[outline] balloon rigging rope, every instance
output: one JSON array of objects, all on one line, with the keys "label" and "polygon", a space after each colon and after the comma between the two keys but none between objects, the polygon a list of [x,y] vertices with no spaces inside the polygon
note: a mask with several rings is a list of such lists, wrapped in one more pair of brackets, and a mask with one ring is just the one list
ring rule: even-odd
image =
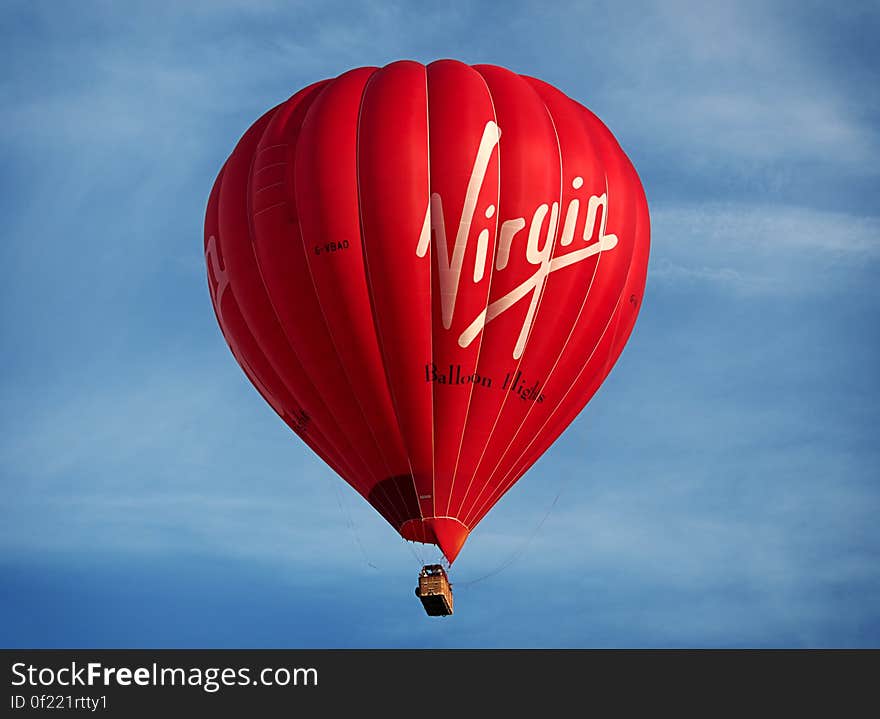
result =
[{"label": "balloon rigging rope", "polygon": [[467,589],[483,581],[499,574],[509,567],[525,553],[536,537],[554,509],[565,487],[564,484],[559,489],[543,517],[534,528],[530,534],[510,556],[494,569],[475,579],[461,582],[455,582],[453,586],[457,589]]},{"label": "balloon rigging rope", "polygon": [[374,570],[378,570],[378,567],[371,562],[368,556],[365,548],[362,542],[348,507],[344,504],[342,496],[341,489],[336,481],[332,482],[336,496],[337,503],[349,529],[355,541],[366,564]]},{"label": "balloon rigging rope", "polygon": [[[531,545],[555,508],[565,488],[564,480],[547,510],[526,539],[503,561],[496,567],[485,574],[475,579],[453,583],[456,589],[467,589],[501,573],[509,567],[522,556]],[[336,482],[332,482],[338,506],[366,565],[378,572],[378,567],[371,562],[347,505],[343,500],[341,489]],[[415,542],[404,541],[420,567],[428,563],[425,556],[418,551]],[[449,563],[442,558],[429,563],[443,563],[450,567]]]},{"label": "balloon rigging rope", "polygon": [[419,553],[416,548],[415,543],[407,540],[404,542],[420,567],[426,564],[423,557]]},{"label": "balloon rigging rope", "polygon": [[[370,559],[360,537],[356,526],[347,505],[343,499],[343,494],[340,487],[337,482],[332,482],[337,503],[340,513],[349,529],[366,565],[375,570],[379,569]],[[414,542],[406,541],[405,543],[409,550],[420,567],[428,563],[425,558],[418,552]]]}]

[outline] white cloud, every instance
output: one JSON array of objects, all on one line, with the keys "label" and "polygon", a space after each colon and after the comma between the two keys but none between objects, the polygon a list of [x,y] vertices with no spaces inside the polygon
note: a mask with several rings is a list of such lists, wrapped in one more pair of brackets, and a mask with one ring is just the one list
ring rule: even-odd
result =
[{"label": "white cloud", "polygon": [[15,416],[0,439],[3,499],[0,522],[0,552],[10,555],[68,552],[210,553],[222,556],[291,562],[299,566],[343,563],[360,572],[369,561],[405,561],[409,553],[390,525],[310,451],[273,413],[242,374],[219,341],[211,352],[195,354],[182,348],[115,376],[76,386],[63,377],[34,397],[30,388],[6,389],[3,402]]},{"label": "white cloud", "polygon": [[708,283],[751,294],[821,292],[850,281],[880,260],[880,219],[801,207],[734,204],[707,204],[686,206],[661,206],[652,210],[652,259],[648,277],[663,284]]},{"label": "white cloud", "polygon": [[697,6],[690,2],[648,2],[599,11],[595,4],[560,7],[553,17],[563,37],[559,51],[566,61],[563,67],[551,70],[566,76],[567,91],[598,111],[627,148],[637,148],[642,158],[662,157],[698,171],[721,167],[727,171],[753,175],[801,162],[815,163],[875,179],[880,161],[880,144],[873,112],[865,112],[873,94],[841,63],[828,62],[839,54],[834,33],[849,12],[847,8],[800,7],[796,13],[777,3],[716,3]]}]

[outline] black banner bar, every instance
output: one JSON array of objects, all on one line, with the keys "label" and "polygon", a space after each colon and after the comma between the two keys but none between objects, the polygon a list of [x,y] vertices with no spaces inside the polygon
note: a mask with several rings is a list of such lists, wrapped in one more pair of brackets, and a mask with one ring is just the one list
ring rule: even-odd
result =
[{"label": "black banner bar", "polygon": [[639,705],[676,706],[708,693],[714,697],[712,709],[751,706],[745,697],[778,697],[787,703],[832,701],[836,711],[868,694],[880,657],[877,651],[579,650],[2,650],[7,688],[2,714],[9,716],[68,713],[131,717],[180,716],[254,716],[305,711],[324,715],[353,710],[386,711],[392,716],[419,715],[430,709],[467,715],[475,709],[514,710],[545,704],[556,711],[566,706],[585,708],[579,716],[612,702],[615,712]]}]

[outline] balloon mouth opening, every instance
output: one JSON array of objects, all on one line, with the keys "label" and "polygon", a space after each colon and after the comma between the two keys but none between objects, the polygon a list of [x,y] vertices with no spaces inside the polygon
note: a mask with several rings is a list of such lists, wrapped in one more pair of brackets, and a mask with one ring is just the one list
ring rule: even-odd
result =
[{"label": "balloon mouth opening", "polygon": [[460,520],[450,517],[430,517],[411,519],[403,523],[399,529],[401,536],[405,539],[427,544],[434,544],[438,546],[450,565],[455,561],[468,536],[470,531]]}]

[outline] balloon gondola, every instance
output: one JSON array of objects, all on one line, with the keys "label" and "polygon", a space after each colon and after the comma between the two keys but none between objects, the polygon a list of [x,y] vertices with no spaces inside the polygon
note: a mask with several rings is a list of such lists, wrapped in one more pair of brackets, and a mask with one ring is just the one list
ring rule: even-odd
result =
[{"label": "balloon gondola", "polygon": [[419,574],[419,582],[415,592],[421,601],[426,612],[430,616],[447,616],[453,614],[454,605],[452,591],[452,586],[445,570],[441,564],[424,565]]},{"label": "balloon gondola", "polygon": [[592,397],[620,355],[641,307],[649,250],[649,217],[644,192],[633,166],[609,130],[594,114],[547,83],[499,67],[442,60],[426,65],[410,61],[360,68],[306,87],[263,115],[246,131],[218,174],[208,201],[205,224],[205,249],[210,295],[223,336],[247,377],[288,426],[407,540],[437,545],[451,566],[474,527],[558,437]]}]

